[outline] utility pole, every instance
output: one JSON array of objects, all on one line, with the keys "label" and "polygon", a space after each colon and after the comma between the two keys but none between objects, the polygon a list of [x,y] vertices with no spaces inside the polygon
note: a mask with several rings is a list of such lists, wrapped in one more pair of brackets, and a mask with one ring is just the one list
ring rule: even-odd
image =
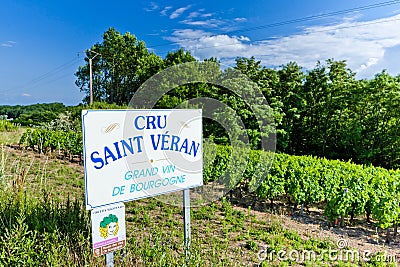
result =
[{"label": "utility pole", "polygon": [[90,105],[94,104],[93,103],[93,89],[92,72],[92,61],[96,56],[100,56],[102,55],[94,51],[90,50],[87,51],[91,51],[89,52],[96,54],[91,58],[89,58],[90,77],[89,88],[90,86]]}]

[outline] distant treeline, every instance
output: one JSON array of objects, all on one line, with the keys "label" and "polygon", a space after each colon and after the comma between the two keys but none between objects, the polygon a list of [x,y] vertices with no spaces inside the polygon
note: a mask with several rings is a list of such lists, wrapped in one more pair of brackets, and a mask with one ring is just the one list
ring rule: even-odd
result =
[{"label": "distant treeline", "polygon": [[119,109],[127,106],[112,104],[108,104],[104,102],[96,102],[91,106],[81,104],[74,106],[66,106],[61,103],[46,103],[27,105],[0,105],[0,120],[4,120],[6,119],[12,121],[14,124],[18,124],[22,126],[47,128],[55,128],[54,123],[63,124],[55,127],[60,130],[66,130],[63,128],[67,128],[72,131],[76,130],[80,131],[81,123],[81,111],[84,109]]},{"label": "distant treeline", "polygon": [[12,120],[16,123],[18,123],[23,126],[39,125],[43,123],[49,122],[57,118],[60,114],[65,112],[67,108],[64,104],[60,103],[44,103],[40,104],[35,104],[23,106],[24,105],[17,105],[13,106],[7,105],[0,106],[0,115],[2,115],[8,119]]},{"label": "distant treeline", "polygon": [[[249,77],[263,93],[273,111],[277,133],[277,152],[287,153],[293,155],[312,155],[334,159],[352,160],[357,163],[368,164],[390,168],[398,168],[400,164],[400,102],[400,76],[393,76],[384,70],[371,79],[357,79],[355,72],[348,68],[346,61],[329,59],[324,62],[316,62],[315,68],[306,70],[293,61],[275,69],[263,66],[260,61],[252,57],[246,58],[238,57],[233,68],[240,71]],[[87,102],[89,98],[89,70],[88,59],[94,55],[91,51],[102,54],[93,61],[93,88],[95,101],[120,104],[128,103],[137,90],[148,78],[162,70],[181,63],[197,61],[190,53],[182,50],[171,51],[163,58],[146,48],[145,43],[129,33],[122,34],[111,28],[103,34],[103,42],[94,44],[88,52],[84,65],[78,68],[76,84],[86,95],[83,101]],[[253,149],[259,149],[259,130],[251,110],[238,96],[220,87],[202,83],[179,86],[165,95],[157,104],[156,108],[173,108],[186,100],[201,97],[209,97],[220,101],[233,108],[245,124]],[[211,137],[220,144],[229,143],[229,137],[223,129],[210,120],[205,120],[203,131],[206,137]],[[245,81],[235,81],[242,91],[251,92],[253,86]],[[219,63],[214,57],[206,60]],[[218,76],[230,75],[228,71]]]}]

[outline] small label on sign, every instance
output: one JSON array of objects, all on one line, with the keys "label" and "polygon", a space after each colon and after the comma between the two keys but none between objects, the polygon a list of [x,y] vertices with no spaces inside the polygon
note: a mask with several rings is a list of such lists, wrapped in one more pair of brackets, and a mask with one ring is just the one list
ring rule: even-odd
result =
[{"label": "small label on sign", "polygon": [[96,208],[91,211],[92,232],[93,248],[93,252],[94,256],[98,256],[102,255],[124,248],[126,244],[125,212],[125,207],[123,203],[116,203],[118,204],[109,205]]}]

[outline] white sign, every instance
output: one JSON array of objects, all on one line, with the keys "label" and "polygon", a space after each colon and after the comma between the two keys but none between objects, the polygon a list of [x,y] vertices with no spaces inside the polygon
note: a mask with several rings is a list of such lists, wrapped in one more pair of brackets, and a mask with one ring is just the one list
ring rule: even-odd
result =
[{"label": "white sign", "polygon": [[82,110],[85,174],[86,208],[90,209],[108,204],[128,201],[200,186],[203,184],[202,169],[203,165],[202,152],[202,114],[200,109],[190,109],[186,110]]},{"label": "white sign", "polygon": [[91,212],[92,230],[92,234],[93,252],[94,256],[98,256],[109,253],[116,250],[122,249],[126,244],[125,212],[125,207],[123,203],[118,203],[116,204],[110,205],[94,209],[93,208]]}]

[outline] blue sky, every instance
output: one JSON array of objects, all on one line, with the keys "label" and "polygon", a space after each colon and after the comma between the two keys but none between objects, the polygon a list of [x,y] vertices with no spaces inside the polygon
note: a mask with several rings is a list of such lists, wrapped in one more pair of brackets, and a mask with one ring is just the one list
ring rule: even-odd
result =
[{"label": "blue sky", "polygon": [[80,65],[84,65],[84,51],[102,40],[102,35],[110,26],[122,33],[130,32],[146,43],[147,47],[163,58],[167,52],[182,47],[192,52],[194,56],[200,60],[211,56],[219,58],[223,64],[233,66],[236,56],[254,56],[267,66],[279,66],[294,60],[306,69],[313,68],[318,60],[324,61],[329,58],[347,61],[350,68],[358,73],[358,78],[372,78],[374,74],[386,69],[393,75],[400,74],[400,1],[387,1],[383,0],[367,1],[330,0],[326,1],[297,0],[265,1],[257,0],[245,1],[102,1],[9,0],[2,0],[0,11],[0,105],[6,105],[59,102],[69,105],[76,105],[81,102],[83,95],[75,85],[74,73]]}]

